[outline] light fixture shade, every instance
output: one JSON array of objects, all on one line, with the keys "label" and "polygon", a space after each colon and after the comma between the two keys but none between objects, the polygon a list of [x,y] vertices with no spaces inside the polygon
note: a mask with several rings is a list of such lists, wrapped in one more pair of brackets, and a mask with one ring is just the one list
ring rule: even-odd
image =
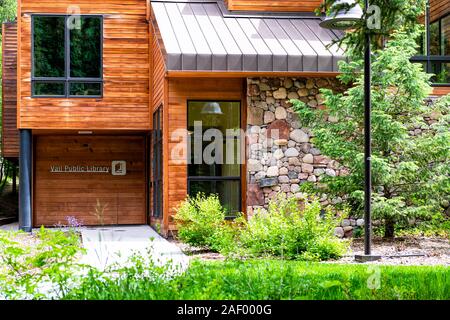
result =
[{"label": "light fixture shade", "polygon": [[221,115],[223,114],[219,103],[215,102],[209,102],[205,103],[202,109],[201,114]]},{"label": "light fixture shade", "polygon": [[[359,21],[363,18],[363,12],[359,4],[355,4],[355,0],[337,0],[333,5],[330,10],[331,12],[331,16],[327,16],[320,24],[321,27],[328,29],[332,29],[343,30],[351,28]],[[332,8],[338,5],[342,5],[342,4],[355,5],[349,9],[350,10],[343,8],[336,12],[337,11]]]}]

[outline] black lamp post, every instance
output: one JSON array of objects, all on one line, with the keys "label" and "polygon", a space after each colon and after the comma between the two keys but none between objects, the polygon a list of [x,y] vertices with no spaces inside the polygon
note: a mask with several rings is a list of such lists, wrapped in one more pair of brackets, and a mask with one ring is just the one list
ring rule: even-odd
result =
[{"label": "black lamp post", "polygon": [[[365,137],[364,160],[365,175],[364,219],[365,221],[364,226],[365,230],[364,255],[356,255],[355,260],[362,262],[377,260],[381,257],[372,254],[371,248],[372,238],[371,211],[371,191],[372,187],[371,178],[371,51],[370,34],[368,30],[365,34],[364,57],[364,133]],[[338,11],[334,11],[332,16],[327,16],[320,24],[322,28],[343,30],[352,28],[358,22],[362,19],[363,13],[359,5],[355,4],[354,0],[337,0],[332,6],[344,4],[355,5],[349,9],[342,9]],[[365,0],[365,10],[367,13],[369,6],[369,1]]]}]

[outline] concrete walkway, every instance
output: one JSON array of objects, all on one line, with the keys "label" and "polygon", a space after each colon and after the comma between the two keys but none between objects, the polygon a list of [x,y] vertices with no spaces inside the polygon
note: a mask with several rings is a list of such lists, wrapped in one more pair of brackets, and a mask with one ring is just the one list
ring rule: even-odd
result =
[{"label": "concrete walkway", "polygon": [[178,246],[169,242],[148,226],[144,225],[140,226],[125,226],[86,228],[82,228],[81,231],[83,245],[87,251],[83,257],[81,262],[96,267],[101,270],[113,264],[124,266],[133,254],[138,254],[143,257],[150,257],[157,265],[161,265],[169,263],[173,266],[185,270],[189,263],[189,259],[181,250]]},{"label": "concrete walkway", "polygon": [[9,231],[15,231],[19,230],[19,226],[17,222],[16,223],[8,224],[0,226],[0,230]]}]

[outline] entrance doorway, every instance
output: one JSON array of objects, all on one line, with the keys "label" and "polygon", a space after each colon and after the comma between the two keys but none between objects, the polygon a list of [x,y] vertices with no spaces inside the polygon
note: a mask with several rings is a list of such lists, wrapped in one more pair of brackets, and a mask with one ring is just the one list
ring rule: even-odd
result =
[{"label": "entrance doorway", "polygon": [[146,217],[145,136],[119,136],[109,135],[107,136],[35,136],[34,142],[34,227],[44,226],[67,225],[69,217],[73,217],[83,225],[93,225],[142,224],[146,223]]}]

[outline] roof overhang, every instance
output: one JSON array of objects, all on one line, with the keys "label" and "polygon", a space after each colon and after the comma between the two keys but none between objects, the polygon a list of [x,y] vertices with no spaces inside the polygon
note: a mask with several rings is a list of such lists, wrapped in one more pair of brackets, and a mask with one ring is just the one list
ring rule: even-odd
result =
[{"label": "roof overhang", "polygon": [[200,0],[153,0],[151,6],[164,47],[167,71],[174,73],[185,71],[216,72],[299,73],[336,73],[338,69],[338,61],[345,59],[343,50],[332,42],[340,37],[338,33],[321,28],[319,24],[322,19],[311,15],[275,14],[260,14],[254,13],[246,15],[242,13],[234,14],[226,11],[221,0],[216,1]]}]

